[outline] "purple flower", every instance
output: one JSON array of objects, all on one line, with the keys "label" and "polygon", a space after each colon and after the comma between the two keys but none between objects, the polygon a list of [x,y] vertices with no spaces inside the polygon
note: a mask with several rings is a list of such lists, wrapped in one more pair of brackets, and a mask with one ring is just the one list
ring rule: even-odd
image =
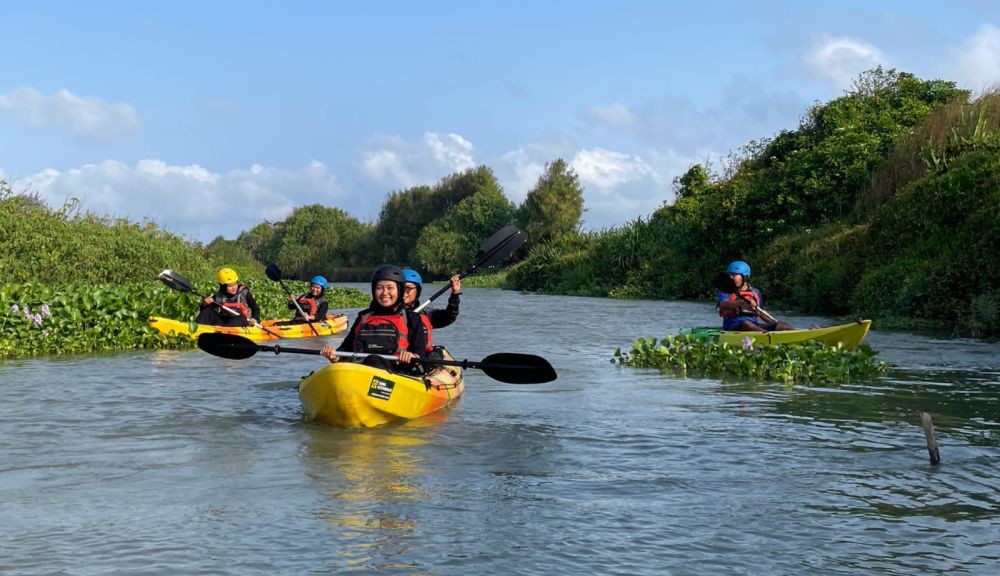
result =
[{"label": "purple flower", "polygon": [[47,304],[43,304],[41,309],[41,313],[43,317],[49,317],[51,316],[51,312],[49,307]]},{"label": "purple flower", "polygon": [[49,335],[49,334],[48,330],[44,330],[43,329],[42,334],[44,337],[48,337]]},{"label": "purple flower", "polygon": [[748,336],[744,336],[742,340],[742,350],[753,350],[753,345],[754,339]]},{"label": "purple flower", "polygon": [[14,313],[18,313],[20,310],[18,304],[13,304],[11,307],[11,312]]},{"label": "purple flower", "polygon": [[32,322],[36,325],[40,326],[42,323],[42,318],[41,314],[35,313],[31,318]]}]

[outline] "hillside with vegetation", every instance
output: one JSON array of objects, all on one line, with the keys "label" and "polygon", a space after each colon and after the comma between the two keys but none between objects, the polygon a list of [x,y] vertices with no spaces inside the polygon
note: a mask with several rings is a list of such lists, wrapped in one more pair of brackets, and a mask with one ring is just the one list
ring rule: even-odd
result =
[{"label": "hillside with vegetation", "polygon": [[1000,274],[994,264],[1000,244],[1000,130],[1000,92],[989,91],[975,98],[946,80],[927,81],[893,70],[874,69],[860,76],[848,94],[809,109],[796,129],[781,132],[773,138],[751,142],[727,160],[719,174],[709,166],[695,165],[675,181],[675,199],[649,215],[620,227],[587,233],[575,230],[536,245],[508,278],[509,287],[540,292],[651,299],[698,299],[712,296],[710,279],[731,260],[742,259],[753,264],[753,280],[771,300],[786,308],[821,314],[875,318],[881,326],[942,329],[973,335],[996,335],[1000,318]]}]

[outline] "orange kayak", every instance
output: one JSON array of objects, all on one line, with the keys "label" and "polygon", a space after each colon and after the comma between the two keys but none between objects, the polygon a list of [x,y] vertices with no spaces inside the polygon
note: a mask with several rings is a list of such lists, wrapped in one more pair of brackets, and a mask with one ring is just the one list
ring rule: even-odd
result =
[{"label": "orange kayak", "polygon": [[289,339],[331,335],[344,331],[347,327],[347,316],[342,314],[328,314],[325,320],[311,323],[317,332],[315,334],[306,323],[281,325],[279,320],[266,320],[261,323],[264,328],[250,326],[246,327],[230,327],[198,324],[159,317],[149,317],[147,325],[165,335],[187,335],[196,340],[200,334],[214,332],[238,335],[256,342],[280,339]]}]

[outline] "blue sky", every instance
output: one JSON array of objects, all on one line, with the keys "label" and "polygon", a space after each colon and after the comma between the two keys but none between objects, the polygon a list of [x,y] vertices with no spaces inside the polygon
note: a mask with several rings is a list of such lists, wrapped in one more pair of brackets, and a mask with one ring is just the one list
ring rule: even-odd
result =
[{"label": "blue sky", "polygon": [[32,189],[57,208],[69,197],[80,198],[84,210],[136,220],[151,219],[171,231],[206,242],[219,235],[230,238],[264,220],[281,220],[295,207],[316,202],[339,207],[364,220],[374,220],[388,191],[434,182],[453,172],[482,164],[492,167],[509,198],[519,204],[549,161],[562,157],[576,170],[585,188],[585,228],[613,226],[647,214],[672,196],[672,180],[694,163],[719,160],[748,141],[794,128],[810,104],[840,96],[858,72],[879,65],[955,82],[977,92],[1000,81],[1000,3],[969,0],[949,3],[830,1],[796,2],[511,1],[345,2],[41,2],[2,2],[4,28],[0,64],[0,172],[17,190]]}]

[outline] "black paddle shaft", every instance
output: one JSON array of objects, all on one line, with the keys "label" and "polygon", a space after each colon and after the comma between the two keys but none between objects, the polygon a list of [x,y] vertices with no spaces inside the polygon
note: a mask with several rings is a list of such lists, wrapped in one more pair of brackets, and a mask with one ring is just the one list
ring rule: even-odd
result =
[{"label": "black paddle shaft", "polygon": [[[557,378],[557,374],[548,361],[539,356],[515,353],[496,353],[488,356],[479,362],[464,360],[450,360],[431,358],[418,358],[413,361],[426,365],[440,365],[479,369],[492,378],[502,382],[518,384],[529,384],[550,382]],[[198,347],[207,353],[227,359],[240,360],[248,358],[260,351],[271,351],[276,354],[285,353],[316,355],[321,355],[321,350],[285,347],[278,345],[261,345],[239,335],[220,333],[203,333],[198,338]],[[397,357],[375,354],[339,352],[336,355],[351,358],[363,358],[369,356],[376,356],[397,361]]]},{"label": "black paddle shaft", "polygon": [[[283,277],[281,272],[275,263],[271,263],[266,267],[265,272],[269,279],[278,282],[287,295],[291,296],[291,291],[283,282]],[[318,332],[312,324],[312,322],[305,318],[305,312],[299,304],[297,300],[293,299],[292,301],[299,313],[309,326],[315,336],[319,336]]]}]

